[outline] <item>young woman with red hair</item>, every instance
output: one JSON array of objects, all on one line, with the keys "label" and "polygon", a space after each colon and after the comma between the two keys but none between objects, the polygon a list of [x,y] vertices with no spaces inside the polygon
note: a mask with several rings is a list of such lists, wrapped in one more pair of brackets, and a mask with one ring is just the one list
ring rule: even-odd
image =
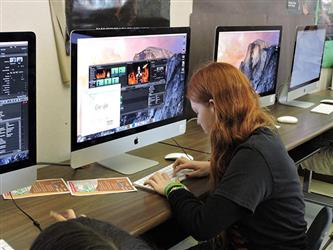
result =
[{"label": "young woman with red hair", "polygon": [[209,162],[191,161],[182,158],[177,160],[174,165],[174,171],[178,173],[182,169],[193,169],[187,177],[196,177],[209,176],[212,183],[212,191],[204,203],[193,195],[182,183],[172,181],[166,174],[157,173],[146,182],[157,191],[168,198],[174,215],[181,226],[195,238],[204,242],[194,247],[194,249],[230,249],[283,250],[306,249],[306,223],[304,219],[304,203],[296,167],[293,161],[289,156],[276,131],[272,117],[259,106],[259,98],[243,73],[231,65],[224,63],[212,63],[197,71],[190,80],[187,91],[187,96],[191,103],[192,108],[197,115],[198,122],[211,139],[212,156]]}]

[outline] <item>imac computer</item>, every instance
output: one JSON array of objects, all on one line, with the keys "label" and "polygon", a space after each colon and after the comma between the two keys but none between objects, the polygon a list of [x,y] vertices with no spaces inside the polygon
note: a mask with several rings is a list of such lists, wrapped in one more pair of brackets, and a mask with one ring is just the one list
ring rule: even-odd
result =
[{"label": "imac computer", "polygon": [[71,122],[71,167],[76,168],[94,162],[125,174],[132,174],[157,164],[157,162],[133,156],[125,152],[185,133],[186,128],[185,111],[185,86],[187,74],[190,32],[189,27],[183,28],[135,28],[90,30],[72,31],[71,36]]},{"label": "imac computer", "polygon": [[0,96],[0,194],[22,187],[31,185],[36,179],[36,99],[36,49],[35,34],[31,32],[0,32],[0,77],[1,81]]},{"label": "imac computer", "polygon": [[326,32],[326,28],[314,25],[312,26],[307,26],[297,27],[296,31],[296,35],[290,80],[288,86],[288,92],[285,97],[280,100],[280,103],[292,106],[295,106],[303,108],[311,107],[314,103],[295,100],[294,99],[298,98],[316,89],[317,88],[317,84],[320,78],[325,39]]},{"label": "imac computer", "polygon": [[282,26],[220,26],[216,28],[214,60],[218,62],[224,62],[229,63],[241,70],[249,79],[254,89],[260,96],[260,100],[261,106],[267,106],[275,104],[275,95],[279,62],[280,47],[282,31]]}]

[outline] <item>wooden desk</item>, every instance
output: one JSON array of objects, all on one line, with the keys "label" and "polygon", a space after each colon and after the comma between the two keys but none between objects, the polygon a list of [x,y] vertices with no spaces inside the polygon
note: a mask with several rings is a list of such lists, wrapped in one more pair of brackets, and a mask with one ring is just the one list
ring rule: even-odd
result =
[{"label": "wooden desk", "polygon": [[[41,224],[42,229],[55,222],[49,216],[50,210],[61,211],[72,207],[79,214],[84,214],[94,218],[110,222],[129,232],[134,235],[139,235],[169,219],[171,215],[168,203],[166,199],[157,194],[139,190],[138,192],[80,197],[75,197],[68,194],[25,199],[17,200],[17,203],[29,214]],[[10,245],[16,249],[27,249],[39,233],[38,229],[32,225],[32,222],[17,209],[11,200],[3,200],[0,197],[0,237],[6,240]],[[55,178],[63,177],[66,180],[85,179],[121,176],[120,174],[108,169],[104,168],[97,164],[91,164],[85,168],[74,170],[68,167],[50,166],[38,170],[38,179]],[[166,154],[174,151],[174,147],[158,143],[153,145],[137,150],[131,152],[132,154],[158,161],[164,166],[171,164],[162,158]],[[196,181],[185,180],[185,184],[198,196],[203,195],[207,190],[207,178]],[[134,181],[160,168],[158,165],[147,170],[132,175],[128,177]],[[199,160],[207,160],[209,156],[195,152],[193,152],[193,156]]]},{"label": "wooden desk", "polygon": [[[311,109],[315,107],[315,105],[307,109],[302,109],[300,108],[287,106],[279,104],[276,104],[270,109],[273,115],[277,117],[284,115],[291,115],[297,117],[299,121],[297,124],[281,124],[281,128],[278,130],[281,136],[282,140],[286,147],[288,151],[289,151],[297,147],[329,130],[333,127],[333,114],[327,115],[310,112]],[[298,100],[313,102],[318,105],[320,100],[324,99],[328,99],[333,97],[333,91],[326,90],[310,95],[306,95]]]},{"label": "wooden desk", "polygon": [[[69,194],[17,200],[19,205],[34,218],[40,222],[42,227],[46,227],[54,222],[49,216],[50,210],[59,211],[69,208],[74,208],[78,214],[85,214],[94,218],[110,222],[129,232],[134,235],[139,235],[155,227],[170,218],[171,214],[167,201],[159,195],[139,190],[138,192],[118,194],[102,195],[86,197],[74,197]],[[283,115],[294,115],[299,118],[299,123],[295,125],[282,125],[279,132],[285,145],[290,152],[308,141],[333,127],[333,115],[323,115],[312,113],[307,110],[279,105],[272,106],[272,111],[276,116]],[[27,249],[39,232],[21,212],[17,210],[11,201],[0,200],[0,238],[3,238],[16,249]],[[92,164],[83,169],[74,170],[68,167],[49,166],[38,170],[38,178],[41,179],[62,177],[66,180],[75,179],[86,179],[102,177],[113,177],[121,175],[96,164]],[[175,138],[182,146],[195,149],[189,152],[198,160],[205,160],[209,159],[210,145],[209,138],[203,135],[201,128],[193,121],[188,124],[188,129],[185,135]],[[156,144],[130,152],[133,154],[159,161],[164,166],[171,164],[163,159],[164,154],[176,151],[181,152],[173,144],[173,140],[166,140],[171,145]],[[208,189],[206,178],[195,180],[186,180],[185,184],[198,196],[204,195]],[[332,92],[326,91],[302,99],[318,102],[322,99],[333,96]],[[160,168],[157,166],[128,177],[134,181]]]}]

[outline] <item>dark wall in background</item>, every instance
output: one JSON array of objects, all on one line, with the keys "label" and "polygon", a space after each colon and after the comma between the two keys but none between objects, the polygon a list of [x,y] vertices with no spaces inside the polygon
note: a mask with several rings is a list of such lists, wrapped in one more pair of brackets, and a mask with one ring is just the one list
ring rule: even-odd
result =
[{"label": "dark wall in background", "polygon": [[252,25],[283,25],[283,30],[280,57],[278,83],[286,83],[289,77],[295,37],[296,26],[301,25],[314,24],[314,16],[310,13],[308,16],[301,13],[291,13],[287,8],[287,0],[193,0],[193,10],[190,21],[191,29],[191,51],[190,74],[195,69],[204,63],[213,59],[213,55],[215,39],[215,26],[226,26],[237,25],[241,26]]},{"label": "dark wall in background", "polygon": [[[193,11],[190,19],[191,33],[190,65],[189,70],[189,78],[197,68],[206,63],[213,60],[213,56],[215,43],[215,30],[216,26],[237,26],[260,25],[282,25],[283,29],[281,45],[277,90],[281,88],[282,84],[286,84],[290,76],[292,58],[295,38],[296,26],[314,24],[314,12],[307,15],[303,15],[301,7],[298,11],[294,12],[287,9],[287,0],[193,0]],[[195,116],[188,104],[187,107],[187,117],[191,117]],[[316,0],[306,0],[307,2]]]}]

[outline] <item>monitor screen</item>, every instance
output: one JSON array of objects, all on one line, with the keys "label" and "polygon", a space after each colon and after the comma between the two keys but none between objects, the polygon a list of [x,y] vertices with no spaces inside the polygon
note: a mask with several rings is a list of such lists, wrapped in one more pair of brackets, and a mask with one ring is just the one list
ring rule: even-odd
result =
[{"label": "monitor screen", "polygon": [[325,38],[326,31],[324,27],[312,26],[306,26],[304,27],[297,27],[296,37],[292,67],[290,84],[289,86],[289,90],[292,90],[319,80],[320,76],[323,54]]},{"label": "monitor screen", "polygon": [[36,164],[36,126],[35,95],[35,37],[33,33],[29,32],[23,33],[18,32],[16,33],[0,33],[0,77],[1,81],[0,90],[0,173],[4,173],[28,166]]},{"label": "monitor screen", "polygon": [[143,28],[139,29],[120,29],[76,31],[71,34],[72,53],[72,68],[76,72],[72,72],[72,150],[83,148],[87,146],[111,140],[173,122],[184,119],[185,106],[185,88],[189,32],[187,28]]},{"label": "monitor screen", "polygon": [[279,51],[281,38],[282,28],[281,26],[249,26],[247,27],[233,26],[227,27],[217,27],[216,32],[216,38],[214,59],[218,62],[224,62],[232,64],[243,72],[249,79],[255,91],[261,96],[269,95],[275,93],[279,60]]}]

